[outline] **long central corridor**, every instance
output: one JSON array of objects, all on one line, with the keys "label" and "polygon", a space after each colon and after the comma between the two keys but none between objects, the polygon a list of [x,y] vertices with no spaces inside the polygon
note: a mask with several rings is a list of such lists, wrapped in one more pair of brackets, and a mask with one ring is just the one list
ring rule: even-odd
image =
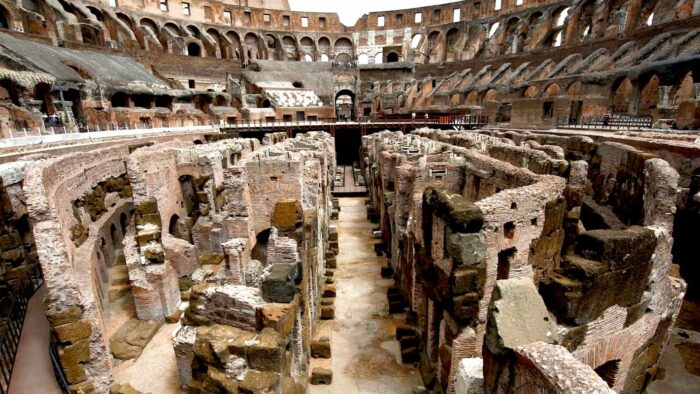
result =
[{"label": "long central corridor", "polygon": [[404,315],[389,315],[386,293],[393,280],[381,278],[380,269],[385,262],[385,257],[377,257],[372,246],[376,242],[371,233],[373,226],[366,218],[365,198],[340,198],[341,209],[338,222],[339,254],[337,258],[337,268],[334,276],[337,293],[335,304],[335,320],[322,322],[332,327],[332,361],[333,381],[330,386],[309,386],[312,393],[411,393],[416,386],[423,386],[419,373],[413,366],[401,364],[399,344],[395,339],[395,327],[404,321]]}]

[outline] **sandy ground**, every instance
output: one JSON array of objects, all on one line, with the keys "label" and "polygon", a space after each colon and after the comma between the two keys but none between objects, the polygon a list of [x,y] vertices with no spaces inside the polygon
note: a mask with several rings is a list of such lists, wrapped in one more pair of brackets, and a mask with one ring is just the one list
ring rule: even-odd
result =
[{"label": "sandy ground", "polygon": [[180,326],[181,323],[165,324],[147,345],[138,359],[124,362],[114,368],[115,384],[128,383],[140,392],[155,394],[180,393],[180,382],[172,340],[174,334]]},{"label": "sandy ground", "polygon": [[337,292],[335,304],[335,320],[323,324],[332,324],[332,357],[333,383],[329,386],[309,386],[309,393],[411,393],[416,386],[422,386],[420,375],[414,366],[401,364],[399,345],[394,336],[396,324],[404,322],[404,315],[389,315],[386,290],[394,281],[380,278],[380,268],[385,261],[385,257],[377,257],[373,248],[375,241],[371,235],[373,224],[366,220],[365,198],[344,198],[340,200],[341,210],[337,223],[339,236],[339,254],[337,258],[338,267],[334,275]]}]

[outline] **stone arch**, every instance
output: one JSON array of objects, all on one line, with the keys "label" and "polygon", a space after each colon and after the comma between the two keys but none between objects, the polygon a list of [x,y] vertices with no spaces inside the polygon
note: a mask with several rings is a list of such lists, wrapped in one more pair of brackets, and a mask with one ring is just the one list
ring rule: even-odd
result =
[{"label": "stone arch", "polygon": [[504,43],[502,47],[502,52],[506,54],[517,53],[522,51],[523,44],[522,41],[524,41],[519,35],[518,27],[519,27],[521,20],[517,17],[511,17],[506,23],[504,29]]},{"label": "stone arch", "polygon": [[593,21],[595,10],[595,0],[588,0],[579,5],[575,23],[575,27],[578,39],[582,41],[593,37]]},{"label": "stone arch", "polygon": [[87,8],[95,17],[98,21],[103,22],[105,21],[104,14],[100,10],[93,6],[87,6]]},{"label": "stone arch", "polygon": [[197,42],[191,41],[187,46],[187,54],[188,56],[197,57],[202,57],[202,51],[200,46]]},{"label": "stone arch", "polygon": [[628,113],[633,94],[634,90],[634,86],[629,78],[619,78],[612,86],[612,103],[611,103],[613,112]]},{"label": "stone arch", "polygon": [[442,60],[440,55],[441,49],[441,45],[442,35],[439,31],[435,30],[428,34],[427,39],[428,50],[427,54],[429,63],[437,63]]},{"label": "stone arch", "polygon": [[331,52],[331,42],[329,38],[324,36],[325,37],[320,37],[318,40],[318,50],[320,54],[324,55],[329,56]]},{"label": "stone arch", "polygon": [[84,23],[85,24],[80,24],[80,28],[81,34],[83,41],[83,43],[101,46],[104,44],[104,38],[103,31],[92,25]]},{"label": "stone arch", "polygon": [[459,60],[459,52],[460,48],[458,47],[461,40],[461,36],[459,28],[454,27],[447,31],[446,38],[446,61],[452,61]]},{"label": "stone arch", "polygon": [[498,97],[498,93],[497,90],[493,89],[489,89],[483,96],[483,101],[481,102],[486,102],[497,101]]},{"label": "stone arch", "polygon": [[361,53],[358,57],[358,64],[368,64],[369,62],[369,56],[365,53]]},{"label": "stone arch", "polygon": [[388,53],[386,59],[387,63],[394,63],[399,61],[399,55],[397,52],[393,51],[392,51]]},{"label": "stone arch", "polygon": [[333,49],[336,55],[336,59],[339,54],[347,54],[351,59],[354,54],[354,47],[351,39],[347,37],[340,37],[335,41]]},{"label": "stone arch", "polygon": [[176,36],[181,37],[183,34],[180,26],[173,22],[168,22],[164,24],[163,29],[163,30],[167,30],[168,32],[174,36]]},{"label": "stone arch", "polygon": [[248,61],[252,60],[256,60],[261,58],[260,47],[260,39],[255,33],[249,32],[244,36],[245,50],[245,56]]},{"label": "stone arch", "polygon": [[556,83],[552,83],[545,88],[543,92],[543,98],[548,99],[546,98],[551,98],[559,95],[560,89],[560,88]]},{"label": "stone arch", "polygon": [[18,106],[20,105],[19,101],[20,93],[19,88],[15,82],[9,79],[0,79],[0,93],[8,92],[6,93],[12,103]]},{"label": "stone arch", "polygon": [[211,37],[219,51],[220,57],[224,59],[231,58],[230,48],[225,42],[218,30],[210,28],[206,30],[207,34]]},{"label": "stone arch", "polygon": [[265,34],[263,38],[265,50],[265,58],[268,60],[284,60],[279,57],[277,39],[273,34],[269,33]]},{"label": "stone arch", "polygon": [[306,55],[310,56],[312,60],[316,60],[317,56],[316,51],[314,40],[307,36],[301,38],[300,42],[300,46],[302,53],[303,53],[305,57]]},{"label": "stone arch", "polygon": [[1,4],[0,5],[0,29],[8,29],[12,28],[13,20],[14,19],[11,12]]},{"label": "stone arch", "polygon": [[352,59],[349,54],[345,53],[341,53],[336,56],[334,61],[338,63],[345,63],[343,64],[351,63],[352,61]]},{"label": "stone arch", "polygon": [[145,49],[145,44],[149,38],[153,40],[159,44],[163,48],[167,48],[167,40],[160,34],[160,29],[157,23],[153,19],[147,18],[143,18],[139,21],[139,25],[144,33],[145,33],[143,39]]},{"label": "stone arch", "polygon": [[567,92],[566,93],[569,98],[573,98],[581,96],[583,93],[583,86],[581,82],[577,81],[575,81],[570,84],[567,88]]},{"label": "stone arch", "polygon": [[700,92],[696,91],[695,85],[695,81],[693,71],[688,71],[679,83],[677,88],[675,91],[673,99],[673,104],[677,105],[684,101],[693,100]]},{"label": "stone arch", "polygon": [[242,48],[240,38],[238,34],[235,31],[231,30],[225,33],[225,38],[229,41],[230,45],[230,49],[229,51],[231,59],[242,60]]},{"label": "stone arch", "polygon": [[470,91],[467,95],[465,99],[465,105],[468,106],[480,106],[481,104],[478,92],[474,91]]},{"label": "stone arch", "polygon": [[645,83],[641,83],[640,86],[643,86],[641,93],[639,97],[640,102],[639,109],[642,111],[648,111],[657,109],[660,100],[659,91],[661,81],[658,75],[654,74],[647,79]]},{"label": "stone arch", "polygon": [[539,90],[536,85],[532,85],[523,90],[523,97],[526,98],[535,98],[539,95]]},{"label": "stone arch", "polygon": [[299,52],[297,44],[295,38],[289,35],[285,35],[282,39],[282,45],[284,52],[285,60],[299,60]]}]

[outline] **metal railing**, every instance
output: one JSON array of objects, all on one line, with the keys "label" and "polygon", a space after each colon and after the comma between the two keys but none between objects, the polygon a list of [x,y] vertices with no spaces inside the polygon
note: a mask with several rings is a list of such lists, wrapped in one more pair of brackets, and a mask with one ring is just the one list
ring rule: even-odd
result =
[{"label": "metal railing", "polygon": [[16,355],[19,344],[28,304],[28,299],[25,295],[23,287],[20,282],[18,292],[11,295],[9,313],[2,320],[2,324],[0,338],[0,394],[4,394],[8,392]]},{"label": "metal railing", "polygon": [[19,345],[29,300],[45,282],[39,265],[34,271],[27,271],[27,278],[29,282],[29,287],[25,288],[21,281],[17,281],[17,287],[10,297],[10,305],[7,315],[3,317],[0,326],[0,394],[4,394],[8,391],[17,352]]},{"label": "metal railing", "polygon": [[56,380],[63,394],[69,394],[70,392],[69,384],[63,370],[59,355],[58,350],[56,346],[53,341],[50,341],[48,349],[54,373]]},{"label": "metal railing", "polygon": [[622,128],[630,129],[651,128],[653,119],[652,116],[640,115],[614,114],[609,116],[592,116],[576,118],[564,117],[560,117],[557,122],[559,127],[588,128],[621,129]]},{"label": "metal railing", "polygon": [[262,128],[279,127],[312,126],[339,125],[453,125],[482,126],[488,124],[488,117],[479,115],[450,115],[448,116],[438,116],[431,118],[418,117],[414,118],[410,117],[382,118],[358,117],[354,119],[334,118],[321,118],[308,120],[302,119],[293,119],[281,120],[277,119],[245,120],[238,120],[235,122],[228,122],[221,126],[223,128]]}]

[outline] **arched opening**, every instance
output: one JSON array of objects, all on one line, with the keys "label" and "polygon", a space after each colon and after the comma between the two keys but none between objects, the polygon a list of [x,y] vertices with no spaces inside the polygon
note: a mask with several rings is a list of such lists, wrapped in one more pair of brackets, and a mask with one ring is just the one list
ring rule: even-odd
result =
[{"label": "arched opening", "polygon": [[348,64],[352,62],[352,59],[349,54],[345,53],[340,53],[342,54],[337,55],[334,62],[344,64]]},{"label": "arched opening", "polygon": [[129,98],[129,96],[125,93],[121,92],[117,92],[112,95],[110,99],[112,109],[113,108],[123,107],[125,108],[130,107]]},{"label": "arched opening", "polygon": [[97,8],[88,6],[88,10],[93,14],[98,21],[103,22],[104,22],[104,16],[101,11],[100,12]]},{"label": "arched opening", "polygon": [[336,114],[336,118],[340,120],[350,120],[354,118],[354,101],[355,97],[354,93],[348,90],[342,90],[336,94],[335,98]]},{"label": "arched opening", "polygon": [[282,39],[282,44],[284,51],[286,61],[287,60],[299,60],[299,55],[298,50],[295,39],[290,36],[284,36]]},{"label": "arched opening", "polygon": [[613,95],[612,103],[612,108],[613,112],[618,113],[628,113],[633,92],[634,88],[631,82],[628,78],[626,78],[617,81],[612,87]]},{"label": "arched opening", "polygon": [[301,89],[304,87],[303,83],[299,81],[294,81],[292,84],[294,88]]},{"label": "arched opening", "polygon": [[114,223],[113,222],[110,226],[110,236],[112,243],[113,246],[116,245],[121,242],[121,237],[117,234],[117,229]]},{"label": "arched opening", "polygon": [[[329,55],[331,51],[331,44],[330,40],[326,37],[322,37],[318,39],[318,50],[320,54],[321,52],[321,61],[329,61]],[[323,59],[325,58],[326,60]]]},{"label": "arched opening", "polygon": [[239,36],[233,31],[226,32],[226,37],[230,43],[229,57],[236,60],[241,60],[241,44]]},{"label": "arched opening", "polygon": [[151,108],[153,100],[153,96],[146,94],[137,94],[132,96],[132,100],[134,104],[134,107],[149,109]]},{"label": "arched opening", "polygon": [[447,51],[446,58],[447,61],[452,61],[457,60],[458,55],[459,51],[460,35],[459,29],[453,28],[447,32],[446,37],[446,47]]},{"label": "arched opening", "polygon": [[301,50],[304,54],[304,61],[313,61],[316,55],[315,47],[314,42],[310,37],[303,37],[300,41]]},{"label": "arched opening", "polygon": [[123,237],[126,233],[128,225],[128,218],[126,214],[127,213],[121,213],[120,218],[120,225],[122,233],[122,235]]},{"label": "arched opening", "polygon": [[51,92],[51,85],[44,83],[40,83],[35,86],[34,93],[34,99],[42,102],[40,111],[47,115],[51,115],[55,113],[53,102],[53,98]]},{"label": "arched opening", "polygon": [[174,237],[177,232],[178,232],[177,227],[178,222],[179,218],[179,215],[175,214],[171,216],[169,223],[169,234],[173,235]]},{"label": "arched opening", "polygon": [[394,63],[399,61],[399,55],[395,52],[389,52],[391,53],[387,54],[387,63]]},{"label": "arched opening", "polygon": [[517,250],[515,247],[511,247],[502,251],[498,253],[497,278],[497,280],[501,280],[509,278],[510,269]]},{"label": "arched opening", "polygon": [[560,89],[560,87],[555,83],[551,83],[545,90],[543,94],[543,98],[548,99],[559,95]]},{"label": "arched opening", "polygon": [[613,387],[615,379],[618,373],[620,364],[620,360],[611,360],[601,365],[593,370],[607,383],[609,387]]},{"label": "arched opening", "polygon": [[19,91],[14,81],[7,79],[3,79],[5,80],[0,80],[0,102],[8,101],[18,106],[20,105],[19,100]]},{"label": "arched opening", "polygon": [[86,24],[81,24],[80,27],[82,38],[84,43],[88,44],[97,45],[102,45],[103,43],[102,36],[102,32],[94,26]]},{"label": "arched opening", "polygon": [[7,10],[7,9],[0,5],[0,29],[9,29],[10,27],[10,20],[11,22],[10,14]]},{"label": "arched opening", "polygon": [[197,57],[201,57],[201,48],[197,43],[193,42],[192,42],[188,44],[187,48],[188,56]]},{"label": "arched opening", "polygon": [[211,28],[207,30],[207,34],[214,40],[216,46],[219,50],[221,58],[231,58],[230,53],[230,47],[224,43],[224,41],[219,33],[216,29]]},{"label": "arched opening", "polygon": [[660,80],[657,75],[653,75],[644,86],[641,92],[640,99],[640,104],[639,109],[642,111],[648,111],[653,110],[657,108],[660,100],[659,90],[660,86]]},{"label": "arched opening", "polygon": [[264,108],[270,108],[271,106],[270,100],[268,99],[264,99],[262,102],[261,107]]},{"label": "arched opening", "polygon": [[361,65],[368,64],[369,62],[369,57],[367,54],[363,53],[358,56],[358,64],[363,64]]},{"label": "arched opening", "polygon": [[267,262],[267,247],[271,231],[270,227],[256,234],[256,243],[251,252],[251,259],[261,262],[264,267]]},{"label": "arched opening", "polygon": [[382,64],[383,62],[383,52],[382,54],[381,52],[376,54],[374,60],[375,58],[375,64]]},{"label": "arched opening", "polygon": [[411,48],[413,49],[417,49],[421,41],[422,37],[422,35],[420,34],[416,34],[412,37],[411,44]]},{"label": "arched opening", "polygon": [[201,140],[197,139],[192,142],[196,145],[201,145],[204,143]]},{"label": "arched opening", "polygon": [[244,39],[246,54],[248,60],[256,60],[260,58],[260,51],[259,40],[258,36],[253,33],[247,33]]}]

